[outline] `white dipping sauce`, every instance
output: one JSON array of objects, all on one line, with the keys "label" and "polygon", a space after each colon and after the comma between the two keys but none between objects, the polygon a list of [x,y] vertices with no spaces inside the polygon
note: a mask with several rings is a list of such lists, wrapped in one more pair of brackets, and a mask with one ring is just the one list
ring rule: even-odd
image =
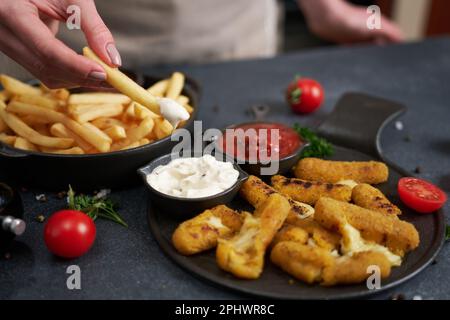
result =
[{"label": "white dipping sauce", "polygon": [[230,162],[223,162],[216,160],[212,155],[203,155],[205,156],[194,158],[181,158],[173,160],[166,165],[159,166],[147,175],[147,182],[155,189],[162,193],[173,196],[184,198],[197,198],[215,195],[232,187],[238,178],[239,173]]},{"label": "white dipping sauce", "polygon": [[190,116],[186,109],[176,101],[172,99],[168,98],[158,98],[157,100],[159,104],[160,108],[160,112],[163,117],[172,124],[173,127],[176,128],[180,121],[187,120],[191,117]]}]

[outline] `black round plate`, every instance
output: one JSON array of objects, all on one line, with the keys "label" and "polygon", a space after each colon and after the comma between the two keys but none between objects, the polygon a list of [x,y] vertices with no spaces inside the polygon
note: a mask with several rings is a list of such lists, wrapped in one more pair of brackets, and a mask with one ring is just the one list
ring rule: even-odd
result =
[{"label": "black round plate", "polygon": [[[183,219],[178,216],[171,216],[169,212],[162,212],[153,207],[149,201],[148,214],[148,222],[152,233],[164,252],[178,264],[193,274],[216,284],[245,293],[269,298],[290,299],[331,299],[356,298],[378,293],[382,291],[400,284],[410,279],[424,269],[437,255],[444,241],[445,233],[444,213],[442,211],[429,215],[418,214],[402,205],[396,191],[397,181],[403,175],[398,171],[390,166],[389,181],[378,186],[388,198],[402,209],[403,213],[400,218],[414,224],[420,235],[420,245],[416,250],[408,254],[400,267],[393,268],[390,277],[382,281],[380,290],[368,290],[365,284],[330,287],[322,287],[318,285],[308,285],[298,281],[292,282],[292,277],[274,265],[267,258],[263,273],[258,280],[244,280],[238,279],[220,269],[217,265],[215,259],[215,250],[188,257],[180,255],[172,246],[171,237],[174,230]],[[335,154],[331,159],[342,160],[366,161],[372,158],[360,152],[341,147],[335,147]],[[249,209],[249,205],[237,196],[229,205],[236,209]]]}]

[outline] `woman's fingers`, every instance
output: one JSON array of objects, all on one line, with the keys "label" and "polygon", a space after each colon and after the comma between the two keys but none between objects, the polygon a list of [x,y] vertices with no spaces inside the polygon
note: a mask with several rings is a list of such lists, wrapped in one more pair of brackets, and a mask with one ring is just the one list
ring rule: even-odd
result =
[{"label": "woman's fingers", "polygon": [[88,44],[101,59],[111,66],[121,66],[122,63],[120,55],[115,45],[114,40],[112,35],[97,12],[95,5],[93,1],[79,1],[77,2],[80,7],[81,17],[81,27],[86,37]]}]

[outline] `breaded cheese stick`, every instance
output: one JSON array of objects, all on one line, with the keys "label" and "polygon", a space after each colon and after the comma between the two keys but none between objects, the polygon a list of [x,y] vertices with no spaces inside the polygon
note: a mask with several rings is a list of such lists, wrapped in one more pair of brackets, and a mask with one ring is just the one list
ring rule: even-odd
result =
[{"label": "breaded cheese stick", "polygon": [[387,278],[390,274],[391,270],[391,265],[385,256],[381,252],[367,251],[355,253],[351,256],[343,256],[335,259],[333,264],[324,268],[322,275],[322,280],[321,285],[330,286],[341,284],[354,284],[363,282],[371,275],[369,267],[376,266],[380,269],[380,275],[381,279]]},{"label": "breaded cheese stick", "polygon": [[222,269],[231,273],[237,277],[247,279],[257,279],[262,272],[264,263],[264,257],[266,249],[269,245],[277,232],[283,224],[290,210],[290,205],[286,198],[276,193],[269,196],[267,200],[255,210],[254,215],[246,214],[244,222],[238,234],[230,239],[220,239],[217,247],[216,256],[217,263]]},{"label": "breaded cheese stick", "polygon": [[389,216],[351,204],[325,197],[321,197],[315,206],[315,220],[327,229],[338,231],[347,222],[352,226],[361,232],[361,235],[365,240],[372,241],[388,248],[394,253],[402,257],[405,253],[414,249],[419,245],[419,234],[415,227],[409,223],[398,219],[394,216]]},{"label": "breaded cheese stick", "polygon": [[301,228],[293,225],[287,224],[285,224],[277,233],[272,241],[271,245],[274,246],[278,243],[281,242],[286,241],[290,241],[295,242],[301,244],[305,244],[308,242],[309,236],[308,232]]},{"label": "breaded cheese stick", "polygon": [[383,193],[378,189],[368,184],[359,184],[353,188],[352,193],[352,199],[355,204],[361,207],[390,215],[400,215],[401,211],[398,207],[391,203]]},{"label": "breaded cheese stick", "polygon": [[242,223],[240,214],[224,205],[220,205],[213,208],[206,210],[195,217],[180,224],[172,235],[172,241],[174,246],[178,252],[184,255],[191,255],[216,247],[217,243],[219,237],[231,236],[240,229]]},{"label": "breaded cheese stick", "polygon": [[379,267],[381,272],[381,278],[385,278],[389,276],[391,268],[390,264],[382,253],[369,251],[357,253],[351,256],[334,257],[330,252],[321,248],[307,245],[302,245],[298,243],[290,241],[284,241],[275,245],[271,252],[271,261],[285,271],[296,278],[309,284],[317,282],[321,282],[322,285],[329,286],[340,284],[350,284],[359,283],[365,280],[371,274],[367,272],[369,266],[375,265]]},{"label": "breaded cheese stick", "polygon": [[353,180],[359,183],[377,184],[387,181],[388,177],[388,168],[383,162],[369,161],[334,161],[315,158],[304,158],[298,162],[294,170],[294,175],[298,178],[306,180],[334,183],[344,180]]},{"label": "breaded cheese stick", "polygon": [[[268,199],[269,196],[273,194],[278,193],[274,188],[265,183],[259,178],[255,176],[250,175],[248,179],[244,182],[240,190],[240,195],[254,207],[257,208]],[[289,219],[304,218],[313,215],[314,211],[313,207],[307,204],[296,201],[289,197],[285,196],[289,202],[291,209],[289,215]]]},{"label": "breaded cheese stick", "polygon": [[284,241],[276,244],[271,252],[270,258],[272,262],[283,270],[296,278],[309,284],[322,281],[322,272],[324,268],[332,266],[334,259],[330,252],[322,248],[299,244],[300,243],[289,241]]},{"label": "breaded cheese stick", "polygon": [[314,205],[320,197],[325,196],[338,200],[348,202],[350,201],[352,193],[352,188],[346,185],[327,183],[315,181],[308,181],[296,178],[288,178],[280,175],[276,175],[271,178],[272,187],[280,193],[288,196],[294,200],[312,205]]}]

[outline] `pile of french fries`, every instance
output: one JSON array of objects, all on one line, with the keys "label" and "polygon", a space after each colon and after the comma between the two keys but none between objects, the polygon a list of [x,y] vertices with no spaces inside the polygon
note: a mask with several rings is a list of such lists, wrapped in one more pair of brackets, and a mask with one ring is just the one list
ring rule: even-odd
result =
[{"label": "pile of french fries", "polygon": [[[0,80],[3,89],[0,93],[0,141],[16,148],[31,151],[61,154],[91,154],[122,150],[133,148],[152,142],[170,135],[174,129],[172,125],[160,115],[153,112],[124,94],[100,92],[78,93],[71,94],[67,89],[49,89],[42,84],[38,87],[29,85],[6,75],[2,74]],[[174,72],[170,78],[159,81],[146,90],[154,97],[167,97],[175,100],[191,114],[193,109],[189,104],[189,98],[181,94],[184,86],[185,77],[182,73]]]}]

